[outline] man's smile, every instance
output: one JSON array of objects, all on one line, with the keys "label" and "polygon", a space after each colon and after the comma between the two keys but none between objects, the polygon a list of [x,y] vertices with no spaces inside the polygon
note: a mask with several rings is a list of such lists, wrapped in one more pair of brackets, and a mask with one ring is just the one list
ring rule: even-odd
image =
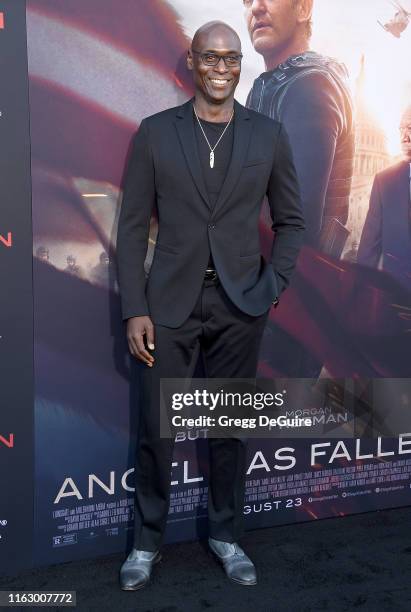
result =
[{"label": "man's smile", "polygon": [[223,87],[228,84],[231,80],[232,79],[213,77],[209,77],[209,79],[213,85],[215,85],[219,87]]}]

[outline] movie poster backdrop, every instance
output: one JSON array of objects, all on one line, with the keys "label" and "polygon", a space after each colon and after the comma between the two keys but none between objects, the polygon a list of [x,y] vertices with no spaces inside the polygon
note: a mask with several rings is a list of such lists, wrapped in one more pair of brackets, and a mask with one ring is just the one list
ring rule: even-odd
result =
[{"label": "movie poster backdrop", "polygon": [[12,2],[0,2],[0,243],[0,571],[14,572],[32,564],[34,438],[33,433],[33,307],[31,198],[30,171],[29,93],[27,67],[26,10],[24,0],[17,0]]},{"label": "movie poster backdrop", "polygon": [[[27,42],[30,103],[34,306],[34,482],[35,565],[54,563],[126,550],[133,542],[133,472],[139,402],[136,366],[128,351],[121,314],[115,260],[115,240],[125,169],[132,137],[143,117],[184,102],[194,94],[191,77],[185,67],[185,53],[196,28],[210,19],[223,19],[240,34],[244,57],[237,99],[251,108],[271,115],[287,124],[312,230],[320,218],[322,235],[311,234],[301,252],[291,287],[282,296],[280,307],[270,312],[261,348],[258,377],[298,377],[330,379],[330,390],[321,403],[289,406],[290,417],[307,413],[330,432],[330,437],[295,439],[285,432],[281,438],[249,440],[245,517],[249,529],[410,504],[411,429],[408,425],[410,368],[410,268],[409,197],[400,142],[400,119],[411,99],[411,77],[400,67],[411,52],[411,29],[407,29],[411,0],[403,0],[403,13],[384,0],[315,0],[309,54],[283,63],[269,76],[262,55],[253,47],[247,29],[247,8],[241,0],[120,0],[27,0]],[[172,488],[166,542],[193,539],[207,534],[207,432],[195,429],[177,436],[171,476]],[[378,403],[403,409],[404,429],[377,438],[367,435],[366,426],[357,437],[346,438],[346,399],[353,392],[369,410]],[[268,259],[273,238],[267,204],[263,203],[260,221],[262,255]],[[148,275],[156,243],[157,220],[152,214],[145,267]],[[312,90],[302,71],[313,71],[322,85]],[[1,215],[0,236],[12,231]],[[293,370],[297,353],[305,367]],[[307,177],[309,163],[321,162]],[[23,385],[14,386],[25,402]],[[7,433],[15,425],[2,421]],[[20,164],[30,148],[27,141]],[[29,118],[23,111],[21,128]],[[24,75],[24,60],[17,69]]]}]

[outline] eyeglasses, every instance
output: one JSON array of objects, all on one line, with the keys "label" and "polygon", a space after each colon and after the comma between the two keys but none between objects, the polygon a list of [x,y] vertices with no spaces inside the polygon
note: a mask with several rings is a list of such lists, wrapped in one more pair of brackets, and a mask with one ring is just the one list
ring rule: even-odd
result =
[{"label": "eyeglasses", "polygon": [[207,53],[203,53],[192,49],[192,52],[200,55],[202,61],[205,65],[210,66],[217,66],[222,58],[223,59],[226,67],[235,67],[240,65],[243,56],[242,54],[236,55],[229,55],[225,56],[216,54],[211,52]]}]

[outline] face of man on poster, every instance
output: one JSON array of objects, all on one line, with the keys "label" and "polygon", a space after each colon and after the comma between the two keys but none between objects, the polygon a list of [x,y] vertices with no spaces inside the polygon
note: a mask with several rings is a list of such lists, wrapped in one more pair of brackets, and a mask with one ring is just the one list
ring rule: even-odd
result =
[{"label": "face of man on poster", "polygon": [[307,49],[307,44],[311,34],[311,18],[313,6],[313,0],[243,0],[245,12],[245,17],[250,38],[255,50],[264,57],[267,69],[271,69],[292,54],[303,52]]},{"label": "face of man on poster", "polygon": [[399,128],[400,132],[401,146],[402,152],[405,159],[411,162],[411,104],[405,111],[402,116]]}]

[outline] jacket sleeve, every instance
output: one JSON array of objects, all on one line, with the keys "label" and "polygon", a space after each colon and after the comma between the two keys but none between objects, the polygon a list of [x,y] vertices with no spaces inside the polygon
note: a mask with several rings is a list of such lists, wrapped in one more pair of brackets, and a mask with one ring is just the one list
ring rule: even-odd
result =
[{"label": "jacket sleeve", "polygon": [[275,233],[271,254],[271,262],[276,276],[279,294],[289,285],[290,279],[296,264],[299,251],[302,245],[305,225],[302,209],[298,180],[288,137],[283,125],[279,123],[279,127],[272,169],[267,190],[268,199],[272,221],[272,229]]},{"label": "jacket sleeve", "polygon": [[118,279],[121,297],[122,315],[123,320],[136,316],[150,315],[145,293],[146,279],[144,267],[144,263],[147,252],[151,213],[155,200],[155,185],[153,159],[150,150],[146,120],[143,119],[137,132],[134,137],[132,149],[125,176],[123,195],[118,224],[116,248]]},{"label": "jacket sleeve", "polygon": [[338,139],[343,130],[344,118],[336,91],[326,77],[320,74],[308,74],[302,78],[297,79],[289,88],[283,102],[280,118],[288,134],[294,157],[294,161],[300,186],[301,200],[306,223],[305,243],[318,249],[324,214],[326,195],[334,162],[334,158]]},{"label": "jacket sleeve", "polygon": [[380,191],[379,186],[378,175],[375,176],[370,198],[370,203],[360,240],[357,256],[357,263],[373,267],[377,267],[382,253],[382,212]]}]

